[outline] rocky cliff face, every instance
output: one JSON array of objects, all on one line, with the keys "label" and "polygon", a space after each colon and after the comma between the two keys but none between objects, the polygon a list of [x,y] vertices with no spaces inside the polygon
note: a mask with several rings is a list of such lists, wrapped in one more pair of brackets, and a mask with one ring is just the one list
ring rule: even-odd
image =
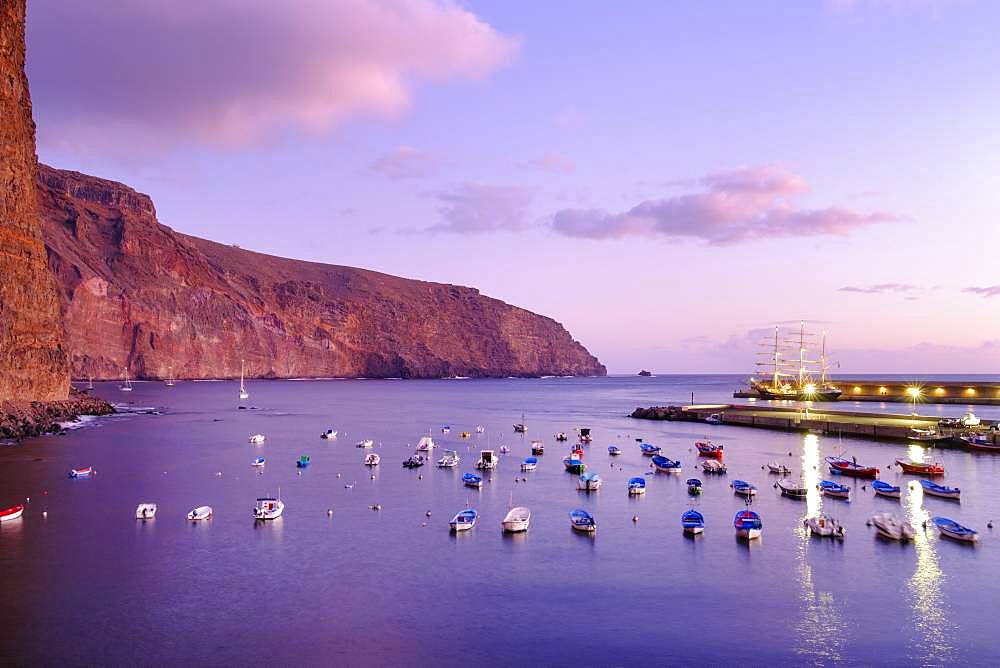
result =
[{"label": "rocky cliff face", "polygon": [[556,321],[487,297],[472,288],[410,280],[364,270],[274,257],[183,235],[157,222],[152,200],[125,185],[40,165],[38,187],[49,264],[59,284],[74,377],[118,378],[126,365],[133,377],[164,378],[171,372],[181,378],[238,377],[241,357],[246,359],[250,375],[260,377],[394,377],[603,375],[606,369]]},{"label": "rocky cliff face", "polygon": [[0,400],[31,400],[44,401],[67,399],[69,387],[67,357],[63,349],[63,334],[59,316],[59,303],[52,278],[47,269],[35,198],[36,165],[35,134],[29,91],[24,69],[25,49],[25,0],[0,0]]}]

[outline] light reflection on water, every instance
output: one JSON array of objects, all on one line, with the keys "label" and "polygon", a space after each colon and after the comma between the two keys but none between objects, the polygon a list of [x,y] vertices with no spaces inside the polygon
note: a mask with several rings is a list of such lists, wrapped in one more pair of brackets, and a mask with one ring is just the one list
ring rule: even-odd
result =
[{"label": "light reflection on water", "polygon": [[956,630],[954,624],[949,621],[949,609],[940,589],[945,577],[939,566],[935,544],[938,539],[923,527],[923,523],[929,520],[930,514],[923,506],[923,488],[918,484],[909,484],[907,488],[907,518],[915,528],[916,569],[907,584],[910,594],[913,611],[916,642],[912,645],[919,654],[910,657],[924,664],[940,665],[951,662],[955,649],[948,640]]},{"label": "light reflection on water", "polygon": [[804,514],[800,519],[795,530],[799,538],[796,550],[797,573],[800,584],[801,618],[796,627],[799,642],[796,651],[800,656],[809,657],[819,663],[842,661],[842,649],[845,627],[840,608],[841,604],[836,600],[834,592],[817,591],[808,558],[808,553],[813,540],[808,529],[803,523],[805,519],[819,515],[822,509],[822,496],[817,487],[822,475],[819,439],[815,434],[806,434],[803,441],[801,460],[803,485],[808,489]]},{"label": "light reflection on water", "polygon": [[914,443],[910,443],[908,446],[908,453],[910,461],[917,463],[923,463],[925,459],[926,448],[920,444]]}]

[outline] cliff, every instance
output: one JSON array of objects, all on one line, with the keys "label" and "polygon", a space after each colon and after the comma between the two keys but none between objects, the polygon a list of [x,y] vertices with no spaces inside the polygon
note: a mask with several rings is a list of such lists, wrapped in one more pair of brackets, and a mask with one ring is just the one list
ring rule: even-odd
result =
[{"label": "cliff", "polygon": [[36,204],[36,176],[35,129],[27,80],[24,72],[25,52],[25,0],[0,0],[0,401],[46,401],[67,399],[69,387],[67,357],[63,348],[63,332],[59,317],[59,303],[52,278],[48,271]]},{"label": "cliff", "polygon": [[405,279],[361,269],[279,258],[180,234],[158,222],[151,198],[118,183],[40,165],[38,197],[50,267],[58,281],[73,377],[119,378],[126,365],[134,378],[165,378],[171,370],[177,378],[214,378],[239,376],[241,358],[246,359],[251,377],[395,377],[603,375],[607,370],[556,321],[487,297],[472,288]]}]

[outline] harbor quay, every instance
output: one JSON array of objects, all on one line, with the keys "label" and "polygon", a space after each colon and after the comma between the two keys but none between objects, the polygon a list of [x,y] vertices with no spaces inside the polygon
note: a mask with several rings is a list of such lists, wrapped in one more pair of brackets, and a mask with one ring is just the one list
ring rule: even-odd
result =
[{"label": "harbor quay", "polygon": [[[838,378],[830,378],[829,382],[842,391],[837,401],[893,402],[906,403],[928,401],[936,403],[974,405],[1000,405],[1000,381],[968,382],[944,382],[894,379],[890,380]],[[734,398],[758,398],[762,395],[752,387],[739,390],[733,393]]]}]

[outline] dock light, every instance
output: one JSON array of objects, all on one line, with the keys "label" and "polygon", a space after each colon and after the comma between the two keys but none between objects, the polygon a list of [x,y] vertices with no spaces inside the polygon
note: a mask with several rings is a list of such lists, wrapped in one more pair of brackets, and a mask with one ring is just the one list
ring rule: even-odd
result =
[{"label": "dock light", "polygon": [[816,385],[813,383],[809,383],[803,386],[803,390],[806,395],[812,395],[816,393],[817,389]]},{"label": "dock light", "polygon": [[853,387],[853,391],[856,395],[857,394],[861,393],[862,389],[860,386],[855,386]]},{"label": "dock light", "polygon": [[884,386],[880,386],[878,392],[879,390],[879,394],[885,395],[888,391],[886,387]]},{"label": "dock light", "polygon": [[969,396],[975,396],[976,392],[974,388],[967,388],[965,393]]},{"label": "dock light", "polygon": [[910,396],[912,400],[913,408],[913,414],[916,415],[916,410],[915,406],[918,399],[922,396],[922,392],[921,387],[911,386],[906,388],[906,394]]},{"label": "dock light", "polygon": [[941,396],[945,394],[945,392],[944,388],[940,387],[939,387],[935,389],[935,394],[939,396]]}]

